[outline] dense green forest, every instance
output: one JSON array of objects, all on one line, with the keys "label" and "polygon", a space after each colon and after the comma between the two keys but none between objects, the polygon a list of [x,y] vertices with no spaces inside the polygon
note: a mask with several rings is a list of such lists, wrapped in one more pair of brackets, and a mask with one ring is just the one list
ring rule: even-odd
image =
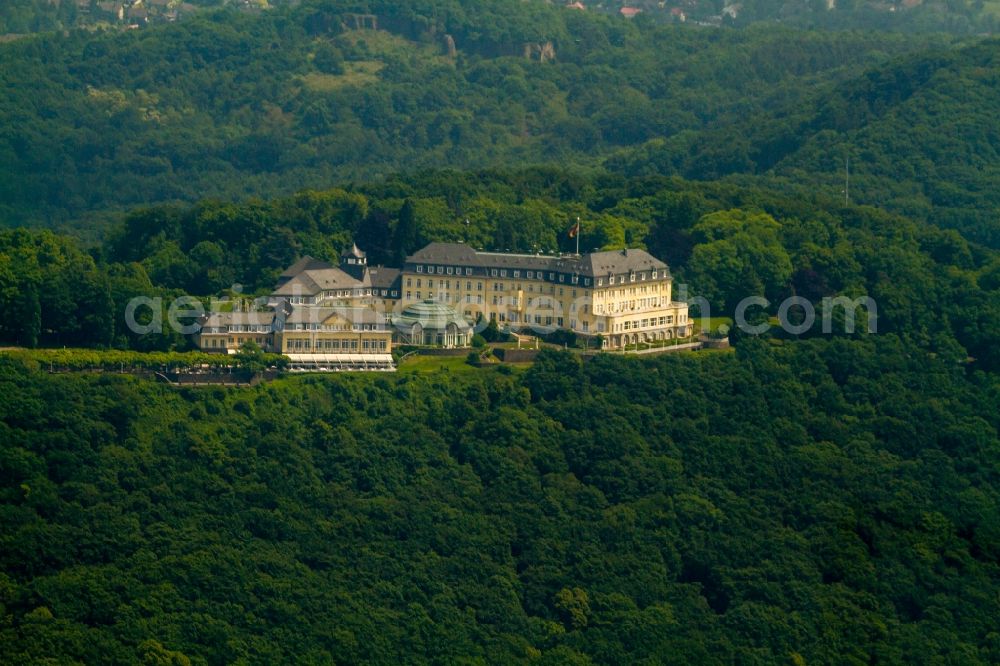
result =
[{"label": "dense green forest", "polygon": [[353,240],[369,252],[372,263],[398,263],[399,258],[434,240],[462,241],[481,248],[527,252],[571,250],[565,231],[568,220],[582,217],[582,250],[645,247],[671,265],[680,295],[705,298],[709,306],[696,314],[732,315],[737,302],[748,296],[763,295],[771,300],[770,315],[790,295],[805,297],[818,306],[824,297],[868,295],[878,303],[879,333],[896,333],[909,343],[959,361],[971,356],[981,368],[1000,368],[1000,255],[994,250],[966,240],[959,234],[871,207],[847,206],[818,196],[810,200],[774,191],[661,177],[586,176],[553,168],[522,171],[465,173],[435,171],[346,190],[306,191],[291,197],[242,204],[205,202],[192,206],[164,206],[135,210],[109,232],[106,243],[87,254],[72,237],[25,230],[0,232],[0,341],[25,345],[91,345],[150,350],[182,349],[187,341],[168,329],[161,335],[135,336],[123,326],[124,307],[134,296],[210,296],[227,293],[267,294],[281,271],[303,254],[333,259]]},{"label": "dense green forest", "polygon": [[[661,24],[510,0],[476,3],[430,0],[420,3],[307,2],[258,14],[210,12],[182,23],[136,31],[42,35],[0,46],[0,217],[4,225],[30,224],[71,229],[97,238],[108,226],[109,211],[150,203],[272,196],[430,169],[460,169],[558,163],[627,175],[666,174],[704,180],[727,178],[746,186],[763,183],[790,193],[843,192],[846,161],[850,160],[853,199],[956,230],[977,242],[1000,248],[997,222],[1000,137],[991,116],[998,105],[998,41],[878,32],[799,31],[773,26],[718,30]],[[377,15],[379,30],[353,30],[352,11]]]},{"label": "dense green forest", "polygon": [[731,174],[764,174],[765,181],[791,192],[820,186],[831,192],[844,186],[846,166],[850,160],[850,190],[855,200],[925,219],[939,226],[957,229],[969,238],[996,248],[1000,246],[1000,132],[992,111],[1000,105],[1000,42],[992,39],[956,50],[930,51],[836,85],[807,103],[778,104],[766,113],[739,122],[722,124],[700,133],[654,140],[639,148],[622,152],[609,161],[610,168],[631,175],[646,173],[676,173],[691,178],[712,179]]},{"label": "dense green forest", "polygon": [[[40,35],[0,46],[0,214],[5,225],[28,223],[94,229],[103,211],[144,203],[271,196],[428,168],[482,168],[559,162],[596,168],[618,149],[664,138],[695,141],[705,131],[759,117],[779,108],[810,108],[869,72],[894,71],[899,58],[914,57],[929,48],[949,50],[954,37],[884,33],[799,31],[771,26],[736,31],[658,24],[516,0],[462,3],[451,0],[426,0],[420,3],[316,1],[254,15],[230,11],[210,13],[180,23],[141,30]],[[351,12],[373,12],[380,30],[352,30]],[[908,136],[913,152],[925,154],[939,147],[935,135]],[[736,163],[710,172],[745,172],[754,165]],[[845,149],[835,144],[825,159],[838,160]],[[985,112],[973,99],[970,112]]]},{"label": "dense green forest", "polygon": [[0,658],[4,663],[500,663],[914,663],[994,664],[1000,659],[1000,458],[1000,387],[994,374],[975,373],[910,347],[891,334],[860,340],[813,340],[773,347],[758,339],[744,340],[735,354],[676,355],[643,362],[606,354],[584,365],[573,354],[547,353],[523,375],[484,371],[467,375],[299,377],[251,389],[180,390],[123,376],[47,375],[8,361],[0,363]]},{"label": "dense green forest", "polygon": [[[304,0],[261,12],[207,10],[173,24],[126,31],[74,26],[73,3],[0,2],[0,30],[40,33],[0,45],[0,345],[29,348],[0,351],[0,664],[447,663],[1000,664],[1000,157],[1000,40],[961,36],[988,27],[994,3],[928,3],[889,15],[888,3],[748,1],[718,29],[657,21],[659,5],[628,21],[612,2],[593,12],[518,0]],[[754,321],[767,321],[784,298],[870,297],[877,306],[877,331],[847,330],[840,312],[831,332],[729,334],[734,350],[640,358],[543,351],[531,367],[448,365],[411,374],[286,376],[251,388],[176,388],[124,373],[215,361],[174,330],[139,336],[124,325],[126,304],[135,297],[171,299],[266,295],[283,269],[305,254],[332,260],[352,241],[389,266],[430,241],[460,241],[481,249],[531,253],[574,250],[566,228],[578,218],[581,251],[642,247],[669,263],[678,299],[692,299],[694,317],[729,316],[746,295],[770,299]],[[249,373],[280,360],[245,351],[236,360]],[[913,32],[795,30],[790,27],[863,25]],[[778,18],[784,25],[734,26]]]}]

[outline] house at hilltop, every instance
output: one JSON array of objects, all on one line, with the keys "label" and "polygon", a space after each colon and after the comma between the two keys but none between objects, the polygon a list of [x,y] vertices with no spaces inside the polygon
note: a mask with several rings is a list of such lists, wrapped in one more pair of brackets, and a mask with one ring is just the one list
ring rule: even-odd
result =
[{"label": "house at hilltop", "polygon": [[403,267],[368,266],[366,254],[354,244],[343,252],[337,265],[306,256],[282,272],[263,312],[214,312],[204,317],[195,343],[205,352],[235,353],[242,344],[253,341],[266,350],[289,355],[294,364],[390,365],[392,344],[408,344],[463,348],[471,344],[474,328],[493,320],[502,328],[546,334],[562,329],[593,340],[603,350],[691,336],[693,328],[686,303],[672,300],[672,277],[666,265],[642,249],[630,249],[558,256],[483,252],[461,243],[433,242],[406,258]]}]

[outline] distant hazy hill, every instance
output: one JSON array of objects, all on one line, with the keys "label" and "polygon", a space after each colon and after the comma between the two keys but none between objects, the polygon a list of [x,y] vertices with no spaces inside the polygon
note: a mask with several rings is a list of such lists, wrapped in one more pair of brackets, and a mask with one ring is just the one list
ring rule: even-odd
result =
[{"label": "distant hazy hill", "polygon": [[751,116],[737,124],[719,125],[697,135],[653,143],[610,160],[611,167],[633,174],[655,171],[708,179],[736,173],[759,173],[787,180],[789,186],[843,187],[847,157],[851,163],[851,192],[855,201],[885,206],[959,229],[976,240],[1000,246],[1000,224],[995,213],[1000,202],[1000,129],[994,113],[1000,106],[1000,40],[988,40],[957,50],[928,52],[866,71],[849,80],[823,89],[806,103],[783,104],[763,114]]},{"label": "distant hazy hill", "polygon": [[37,222],[52,224],[81,217],[85,212],[152,202],[269,195],[430,167],[475,168],[543,163],[592,165],[621,147],[740,121],[774,109],[806,104],[817,84],[845,83],[866,69],[915,50],[945,44],[944,38],[847,33],[797,32],[773,28],[734,31],[668,26],[514,0],[474,3],[430,0],[418,3],[368,2],[320,2],[255,14],[224,12],[144,30],[40,36],[0,46],[0,214],[6,223]]}]

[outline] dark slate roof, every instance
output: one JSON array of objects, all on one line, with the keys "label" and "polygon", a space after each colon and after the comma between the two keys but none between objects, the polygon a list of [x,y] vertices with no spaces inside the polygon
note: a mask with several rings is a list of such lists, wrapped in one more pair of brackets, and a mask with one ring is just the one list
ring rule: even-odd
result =
[{"label": "dark slate roof", "polygon": [[272,296],[279,296],[314,295],[325,290],[353,289],[362,288],[369,286],[368,282],[359,280],[338,268],[327,268],[316,270],[306,270],[282,283],[279,287],[272,292]]},{"label": "dark slate roof", "polygon": [[407,258],[407,264],[426,264],[464,266],[483,268],[513,268],[578,274],[593,277],[605,276],[611,274],[626,274],[633,271],[658,270],[668,273],[668,266],[642,249],[632,249],[598,252],[581,255],[566,255],[558,256],[479,252],[469,246],[459,243],[433,242]]},{"label": "dark slate roof", "polygon": [[611,274],[620,274],[650,270],[668,271],[668,265],[641,249],[625,249],[621,250],[598,252],[587,254],[582,257],[585,267],[585,274],[593,276],[601,276]]},{"label": "dark slate roof", "polygon": [[369,267],[368,272],[372,288],[381,289],[389,289],[397,286],[397,281],[401,272],[400,269],[380,266],[376,267]]},{"label": "dark slate roof", "polygon": [[453,263],[459,265],[477,265],[477,251],[468,245],[458,243],[432,242],[406,259],[408,263]]},{"label": "dark slate roof", "polygon": [[289,279],[307,270],[319,270],[333,268],[333,265],[327,262],[313,258],[313,257],[306,255],[294,263],[283,272],[279,277],[283,279]]}]

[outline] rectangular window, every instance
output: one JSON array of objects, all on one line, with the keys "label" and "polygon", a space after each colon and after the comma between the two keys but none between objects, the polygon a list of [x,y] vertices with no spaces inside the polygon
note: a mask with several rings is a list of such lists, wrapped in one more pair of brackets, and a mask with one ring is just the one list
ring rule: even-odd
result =
[{"label": "rectangular window", "polygon": [[446,271],[447,275],[452,275],[453,273],[453,268],[451,267],[447,267]]},{"label": "rectangular window", "polygon": [[422,273],[423,271],[423,267],[422,265],[418,265],[416,268],[416,272],[418,273]]},{"label": "rectangular window", "polygon": [[491,269],[491,273],[489,274],[493,277],[496,277],[498,274],[498,270],[496,269]]},{"label": "rectangular window", "polygon": [[527,271],[526,275],[527,279],[534,279],[534,271]]},{"label": "rectangular window", "polygon": [[550,272],[548,275],[548,279],[551,281],[555,280],[555,274]]},{"label": "rectangular window", "polygon": [[514,272],[513,270],[513,277],[516,278],[520,278],[520,272],[519,270],[515,270]]},{"label": "rectangular window", "polygon": [[466,268],[465,271],[466,276],[471,276],[472,274],[472,269],[470,268]]}]

